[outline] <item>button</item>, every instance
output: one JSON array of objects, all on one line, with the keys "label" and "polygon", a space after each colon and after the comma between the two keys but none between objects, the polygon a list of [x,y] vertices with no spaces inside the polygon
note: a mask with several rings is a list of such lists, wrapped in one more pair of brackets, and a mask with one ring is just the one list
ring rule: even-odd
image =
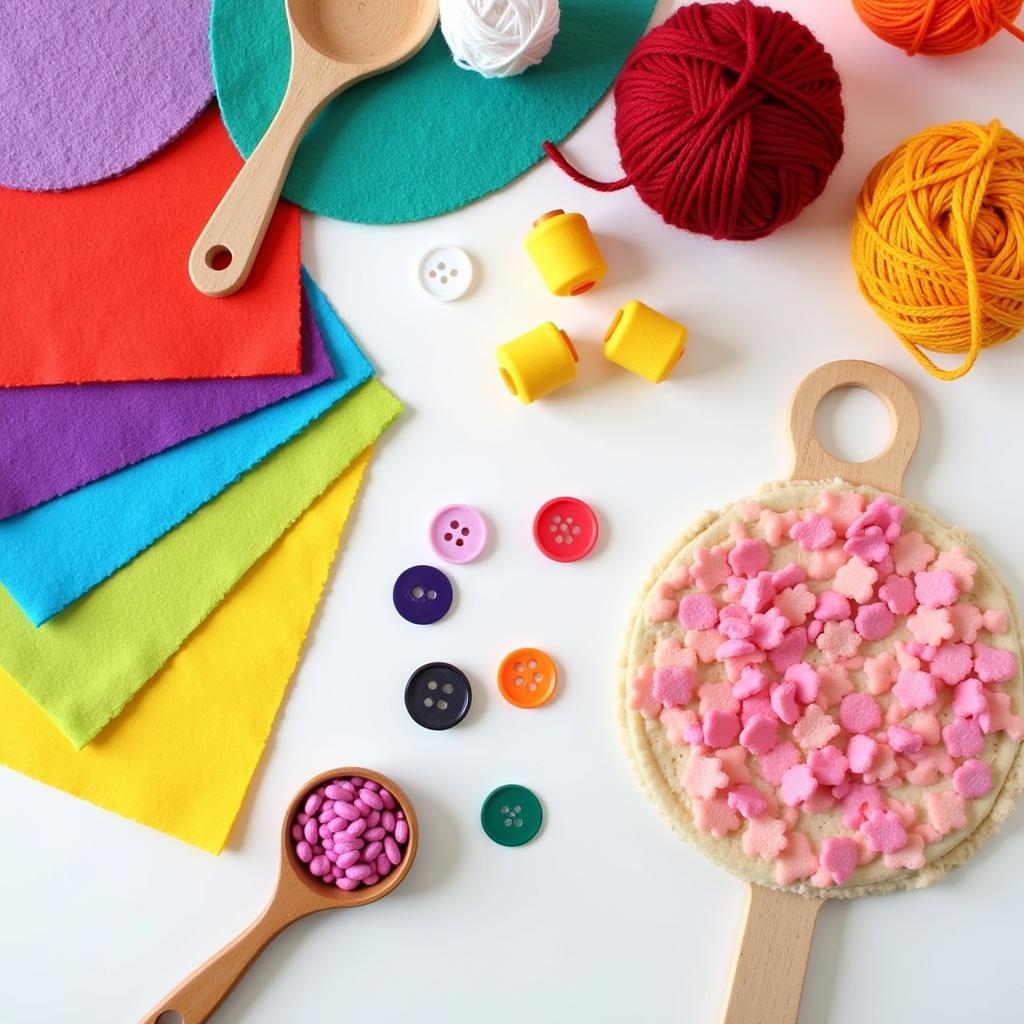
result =
[{"label": "button", "polygon": [[460,723],[469,711],[472,699],[472,691],[468,678],[460,669],[448,663],[436,662],[422,666],[411,675],[405,690],[405,705],[409,714],[420,726],[432,730],[446,730]]},{"label": "button", "polygon": [[542,826],[543,810],[540,801],[532,791],[520,785],[505,785],[497,788],[488,795],[481,808],[481,824],[488,837],[499,845],[514,847],[526,844],[536,836]]},{"label": "button", "polygon": [[573,562],[584,558],[591,553],[597,542],[599,534],[599,524],[596,514],[588,504],[579,499],[570,497],[560,497],[547,502],[538,512],[534,521],[533,531],[536,544],[547,557],[560,562]]},{"label": "button", "polygon": [[472,259],[464,250],[449,244],[432,249],[424,258],[420,265],[419,272],[420,283],[429,294],[440,301],[447,302],[457,300],[467,293],[473,281],[474,271]]},{"label": "button", "polygon": [[557,668],[553,660],[545,652],[531,648],[522,648],[509,653],[502,662],[498,672],[498,683],[500,691],[507,701],[520,708],[535,708],[547,703],[554,694],[557,686]]},{"label": "button", "polygon": [[486,522],[481,514],[470,506],[457,504],[446,506],[436,514],[430,525],[430,542],[436,554],[445,561],[454,564],[464,564],[475,560],[485,549],[488,534]]},{"label": "button", "polygon": [[442,571],[432,566],[418,565],[405,570],[396,580],[393,590],[393,599],[396,610],[408,621],[417,624],[430,624],[438,621],[446,615],[453,601],[453,590],[451,582]]}]

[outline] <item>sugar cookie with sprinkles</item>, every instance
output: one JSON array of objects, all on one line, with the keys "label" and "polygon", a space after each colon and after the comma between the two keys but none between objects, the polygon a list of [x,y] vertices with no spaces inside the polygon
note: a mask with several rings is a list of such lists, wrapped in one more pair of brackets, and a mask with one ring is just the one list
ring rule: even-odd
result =
[{"label": "sugar cookie with sprinkles", "polygon": [[[926,886],[966,860],[1007,818],[1024,785],[1020,623],[1012,598],[988,560],[964,531],[945,526],[923,507],[898,496],[903,472],[917,440],[916,405],[913,432],[892,473],[883,458],[857,466],[837,462],[821,450],[812,434],[796,439],[797,471],[826,459],[848,471],[842,479],[771,484],[755,497],[706,516],[683,535],[653,569],[633,613],[621,668],[619,705],[625,743],[647,792],[675,830],[722,867],[750,882],[807,896],[848,897]],[[818,391],[801,422],[813,424],[813,407],[834,386],[838,369],[875,372],[906,386],[876,366],[851,361],[816,370]],[[887,490],[865,483],[873,473]]]}]

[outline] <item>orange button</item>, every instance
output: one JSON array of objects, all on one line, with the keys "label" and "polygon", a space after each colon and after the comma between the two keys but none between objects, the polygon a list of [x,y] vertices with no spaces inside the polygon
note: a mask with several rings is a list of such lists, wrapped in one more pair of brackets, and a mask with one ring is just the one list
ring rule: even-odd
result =
[{"label": "orange button", "polygon": [[499,689],[507,701],[520,708],[535,708],[547,703],[554,694],[557,684],[557,668],[553,660],[544,652],[533,648],[516,649],[506,656],[499,669],[498,676]]}]

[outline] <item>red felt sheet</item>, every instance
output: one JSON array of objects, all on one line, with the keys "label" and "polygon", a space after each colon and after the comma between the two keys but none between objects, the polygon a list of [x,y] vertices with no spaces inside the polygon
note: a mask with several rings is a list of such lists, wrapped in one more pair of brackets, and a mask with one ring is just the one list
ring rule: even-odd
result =
[{"label": "red felt sheet", "polygon": [[209,298],[194,289],[186,264],[193,243],[242,164],[214,108],[165,150],[125,176],[81,189],[58,193],[34,193],[0,189],[0,387],[82,382],[253,376],[300,373],[300,212],[291,204],[280,202],[248,281],[239,292],[224,298]]}]

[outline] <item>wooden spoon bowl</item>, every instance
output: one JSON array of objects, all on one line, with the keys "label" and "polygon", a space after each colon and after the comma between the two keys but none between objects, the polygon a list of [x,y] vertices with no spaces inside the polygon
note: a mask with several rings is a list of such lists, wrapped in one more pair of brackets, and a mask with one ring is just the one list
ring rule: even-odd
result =
[{"label": "wooden spoon bowl", "polygon": [[[390,894],[407,876],[418,850],[418,824],[410,799],[392,780],[372,770],[356,767],[344,767],[325,772],[308,781],[295,795],[284,818],[281,834],[281,864],[277,888],[269,903],[254,923],[199,968],[142,1019],[142,1024],[203,1024],[223,1002],[256,958],[275,936],[293,922],[320,911],[364,906]],[[410,831],[401,862],[385,877],[372,886],[364,886],[348,892],[315,878],[296,856],[291,829],[309,793],[330,780],[355,776],[372,780],[390,791],[405,815]]]},{"label": "wooden spoon bowl", "polygon": [[200,234],[189,257],[189,274],[197,290],[213,297],[231,295],[245,283],[258,252],[301,138],[315,117],[331,99],[360,80],[388,71],[412,57],[426,44],[438,22],[439,0],[284,0],[291,42],[291,68],[286,91],[275,117]]}]

